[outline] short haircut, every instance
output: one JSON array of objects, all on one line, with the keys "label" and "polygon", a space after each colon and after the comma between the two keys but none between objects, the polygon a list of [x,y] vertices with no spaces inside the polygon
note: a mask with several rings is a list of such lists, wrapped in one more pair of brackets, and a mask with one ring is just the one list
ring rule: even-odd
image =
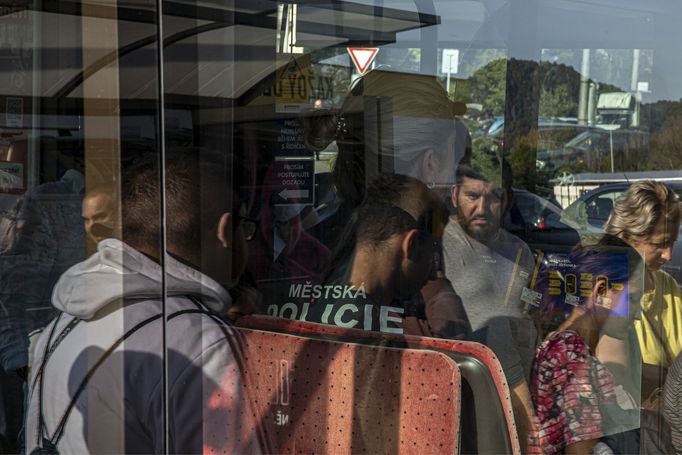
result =
[{"label": "short haircut", "polygon": [[[197,148],[185,148],[181,150],[167,150],[165,163],[166,183],[165,193],[166,199],[166,236],[169,246],[174,247],[175,253],[187,258],[184,253],[195,254],[201,251],[201,231],[215,223],[222,212],[232,212],[236,202],[235,190],[237,183],[231,172],[231,158],[228,154],[220,156]],[[122,201],[123,225],[123,240],[134,247],[144,247],[149,250],[160,252],[161,240],[160,197],[161,193],[159,166],[159,157],[155,154],[149,154],[141,159],[136,160],[124,173]]]},{"label": "short haircut", "polygon": [[446,205],[418,179],[399,174],[380,174],[369,185],[362,203],[353,212],[332,252],[331,259],[323,276],[325,281],[347,266],[356,246],[360,244],[377,248],[394,235],[401,234],[412,229],[421,229],[427,231],[436,223],[448,224],[448,211]]},{"label": "short haircut", "polygon": [[455,181],[457,185],[461,185],[465,177],[477,180],[482,180],[494,184],[495,186],[507,189],[511,189],[513,178],[511,166],[506,159],[500,159],[494,155],[490,156],[482,152],[481,156],[485,155],[486,159],[475,160],[471,163],[464,163],[459,165],[456,170]]},{"label": "short haircut", "polygon": [[680,210],[678,197],[668,186],[663,183],[651,180],[644,180],[633,183],[618,199],[604,227],[606,232],[625,240],[643,241],[649,238],[658,224],[663,219],[677,228],[680,222]]},{"label": "short haircut", "polygon": [[104,183],[100,183],[88,188],[84,196],[84,200],[95,196],[100,195],[107,197],[109,201],[111,207],[114,211],[113,215],[117,215],[118,208],[119,202],[119,189],[114,182],[108,182]]},{"label": "short haircut", "polygon": [[417,179],[399,174],[381,174],[368,186],[364,201],[357,210],[357,243],[377,245],[394,235],[403,233],[412,229],[430,231],[432,224],[436,221],[443,225],[447,224],[448,214],[446,206],[435,194],[431,194],[426,186]]}]

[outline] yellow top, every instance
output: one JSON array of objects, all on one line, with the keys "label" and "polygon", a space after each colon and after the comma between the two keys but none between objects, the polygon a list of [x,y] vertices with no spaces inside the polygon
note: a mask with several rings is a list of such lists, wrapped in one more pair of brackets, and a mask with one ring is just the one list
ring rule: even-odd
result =
[{"label": "yellow top", "polygon": [[673,361],[682,350],[682,293],[676,281],[666,272],[660,270],[653,273],[655,286],[653,292],[644,294],[642,301],[642,310],[641,319],[635,321],[635,325],[644,363],[670,367]]}]

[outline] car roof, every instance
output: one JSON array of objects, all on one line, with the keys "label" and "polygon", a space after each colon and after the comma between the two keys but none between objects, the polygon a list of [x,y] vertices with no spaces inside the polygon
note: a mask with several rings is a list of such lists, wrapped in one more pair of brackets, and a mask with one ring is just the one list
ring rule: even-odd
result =
[{"label": "car roof", "polygon": [[[635,183],[635,181],[629,182],[611,183],[602,185],[595,188],[583,194],[575,201],[571,205],[572,205],[578,201],[584,201],[597,194],[620,189],[626,189],[633,183]],[[682,181],[659,181],[665,184],[670,188],[674,190],[682,190]]]},{"label": "car roof", "polygon": [[[607,192],[621,190],[625,191],[634,181],[632,182],[626,182],[610,183],[599,186],[583,194],[564,209],[562,214],[561,221],[577,229],[579,226],[575,224],[573,218],[577,217],[578,210],[578,206],[585,203],[594,196]],[[682,190],[682,181],[660,181],[667,185],[677,193]]]}]

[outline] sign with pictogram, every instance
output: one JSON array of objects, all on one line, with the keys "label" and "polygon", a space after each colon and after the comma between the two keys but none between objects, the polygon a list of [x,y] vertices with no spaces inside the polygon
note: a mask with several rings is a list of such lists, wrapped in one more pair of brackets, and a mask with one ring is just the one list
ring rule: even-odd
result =
[{"label": "sign with pictogram", "polygon": [[277,53],[276,58],[276,65],[275,76],[272,80],[272,85],[263,87],[263,91],[247,103],[251,106],[259,106],[275,104],[275,112],[282,113],[298,114],[303,109],[310,107],[318,100],[331,102],[334,98],[335,82],[334,78],[324,74],[320,69],[322,65],[311,66],[311,58],[309,54],[285,54]]},{"label": "sign with pictogram", "polygon": [[360,74],[364,74],[369,66],[375,58],[378,52],[379,48],[346,48],[357,70]]},{"label": "sign with pictogram", "polygon": [[309,160],[278,160],[273,163],[275,170],[276,182],[274,186],[274,198],[272,202],[276,205],[290,205],[295,204],[310,205],[314,204],[314,194],[315,160],[307,159]]},{"label": "sign with pictogram", "polygon": [[284,54],[277,54],[278,66],[281,61],[287,62],[277,68],[275,86],[276,106],[276,112],[281,113],[297,113],[304,107],[309,106],[310,91],[310,56],[307,54],[302,55]]}]

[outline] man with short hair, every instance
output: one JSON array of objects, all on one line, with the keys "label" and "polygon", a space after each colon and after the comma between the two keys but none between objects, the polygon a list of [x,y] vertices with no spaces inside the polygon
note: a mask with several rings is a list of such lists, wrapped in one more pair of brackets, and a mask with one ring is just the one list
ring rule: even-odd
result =
[{"label": "man with short hair", "polygon": [[393,333],[404,333],[403,318],[409,314],[404,304],[417,296],[429,279],[434,279],[441,250],[440,238],[447,219],[447,209],[437,195],[417,179],[400,174],[382,174],[368,186],[364,202],[356,209],[339,242],[339,246],[333,253],[329,276],[322,284],[292,285],[289,294],[290,299],[280,304],[273,303],[267,307],[268,315],[329,324],[345,327]]},{"label": "man with short hair", "polygon": [[[232,178],[224,159],[209,159],[199,150],[169,153],[166,162],[165,206],[167,223],[160,223],[161,190],[157,159],[142,159],[123,176],[123,242],[114,238],[100,241],[97,253],[66,271],[55,287],[52,304],[64,313],[47,327],[36,345],[36,357],[30,381],[30,399],[27,421],[27,451],[54,446],[61,453],[223,453],[260,451],[252,434],[241,438],[253,425],[243,395],[237,337],[217,316],[225,314],[231,303],[227,289],[235,285],[245,266],[246,245],[241,228],[243,209],[236,194],[226,183]],[[166,231],[167,253],[162,251],[162,227]]]},{"label": "man with short hair", "polygon": [[[43,328],[58,312],[50,303],[53,287],[64,271],[85,258],[85,236],[79,215],[84,187],[84,178],[80,164],[64,172],[59,180],[45,182],[31,189],[17,202],[12,210],[4,214],[0,220],[0,409],[0,437],[8,438],[11,446],[6,448],[7,452],[19,451],[22,447],[18,437],[23,429],[24,413],[24,389],[30,365],[30,349],[33,332]],[[68,153],[57,157],[58,168],[65,167],[69,161]],[[4,449],[0,440],[0,453]]]},{"label": "man with short hair", "polygon": [[120,238],[120,233],[117,232],[117,228],[120,224],[118,221],[118,211],[119,209],[116,194],[117,190],[113,184],[102,184],[94,187],[85,194],[82,205],[82,216],[84,224],[85,232],[95,245],[106,238]]},{"label": "man with short hair", "polygon": [[474,165],[463,164],[458,167],[456,174],[456,183],[452,188],[452,202],[456,212],[446,227],[443,242],[446,275],[461,299],[474,331],[470,338],[474,341],[482,342],[492,349],[499,359],[511,390],[511,399],[523,452],[528,448],[527,437],[532,433],[533,409],[528,386],[530,367],[535,349],[536,333],[531,322],[523,319],[522,297],[533,294],[528,288],[534,265],[532,253],[523,241],[504,230],[501,225],[504,214],[511,205],[511,169],[506,161],[484,156],[478,158]]},{"label": "man with short hair", "polygon": [[456,183],[452,188],[452,203],[456,211],[445,229],[443,240],[446,275],[461,298],[474,330],[484,327],[491,317],[504,316],[522,317],[523,313],[521,298],[524,287],[528,286],[534,265],[532,253],[524,242],[501,227],[503,216],[511,202],[510,178],[504,164],[500,163],[496,170],[493,166],[488,176],[484,176],[485,168],[477,170],[468,165],[461,165],[457,170]]}]

